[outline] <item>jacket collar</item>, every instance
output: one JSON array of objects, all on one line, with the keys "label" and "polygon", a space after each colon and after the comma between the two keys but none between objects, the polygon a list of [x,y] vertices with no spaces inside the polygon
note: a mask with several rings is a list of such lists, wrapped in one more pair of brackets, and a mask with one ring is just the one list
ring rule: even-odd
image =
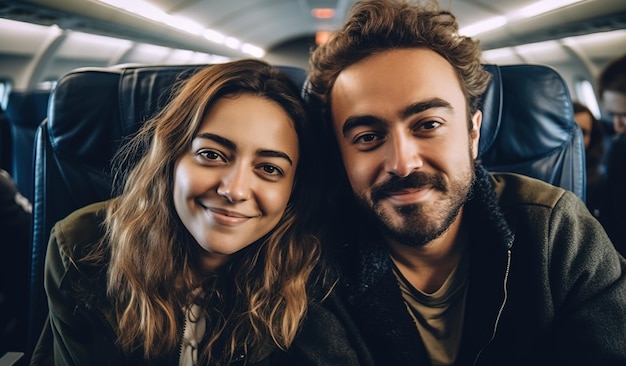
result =
[{"label": "jacket collar", "polygon": [[[510,250],[514,236],[498,206],[498,200],[494,188],[494,181],[484,168],[476,164],[476,181],[471,198],[466,205],[464,214],[470,225],[470,280],[466,308],[463,340],[459,351],[458,360],[460,364],[471,363],[489,343],[497,327],[497,321],[506,301],[506,286],[510,261]],[[395,362],[430,363],[422,341],[404,302],[396,279],[392,271],[392,263],[386,246],[379,240],[370,238],[366,240],[362,238],[346,245],[341,258],[345,293],[358,322],[363,325],[366,334],[370,335],[370,345],[374,350],[379,347],[386,348],[386,353],[392,355]]]}]

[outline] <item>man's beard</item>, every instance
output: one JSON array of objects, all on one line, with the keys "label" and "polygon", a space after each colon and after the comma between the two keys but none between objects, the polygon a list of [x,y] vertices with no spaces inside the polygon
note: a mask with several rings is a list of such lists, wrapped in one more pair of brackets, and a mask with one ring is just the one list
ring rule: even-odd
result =
[{"label": "man's beard", "polygon": [[[461,209],[470,197],[475,178],[475,173],[470,163],[468,170],[454,176],[448,187],[442,173],[429,174],[417,171],[406,177],[393,176],[389,179],[371,188],[371,201],[363,195],[357,195],[356,199],[359,205],[378,223],[383,235],[403,245],[410,247],[421,247],[444,234],[456,219]],[[437,201],[432,200],[426,203],[410,204],[395,207],[395,214],[401,217],[401,223],[395,225],[390,213],[386,212],[380,201],[393,193],[406,189],[429,187],[446,195]]]}]

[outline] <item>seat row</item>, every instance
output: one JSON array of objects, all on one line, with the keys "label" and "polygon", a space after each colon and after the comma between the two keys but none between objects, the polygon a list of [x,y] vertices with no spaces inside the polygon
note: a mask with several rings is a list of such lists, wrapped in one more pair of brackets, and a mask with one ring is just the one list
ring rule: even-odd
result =
[{"label": "seat row", "polygon": [[[110,198],[112,181],[110,161],[118,147],[169,100],[174,85],[207,65],[155,66],[135,66],[75,69],[60,79],[50,97],[47,118],[38,126],[34,140],[33,229],[30,263],[30,278],[28,342],[27,351],[32,351],[47,315],[47,304],[43,284],[43,269],[48,237],[53,224],[78,208],[94,202]],[[490,85],[482,100],[483,119],[479,149],[479,156],[487,170],[515,172],[531,176],[570,190],[584,200],[585,196],[585,163],[582,135],[574,121],[572,104],[566,84],[556,71],[546,66],[530,65],[483,65],[493,76]],[[306,72],[302,69],[291,67],[281,67],[306,92]]]}]

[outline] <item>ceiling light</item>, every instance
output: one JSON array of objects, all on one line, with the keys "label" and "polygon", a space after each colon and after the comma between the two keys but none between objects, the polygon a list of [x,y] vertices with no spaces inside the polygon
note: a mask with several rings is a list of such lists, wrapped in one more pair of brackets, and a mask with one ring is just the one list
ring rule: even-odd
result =
[{"label": "ceiling light", "polygon": [[566,6],[580,1],[582,0],[543,0],[530,5],[516,11],[511,14],[510,18],[529,18]]},{"label": "ceiling light", "polygon": [[137,0],[133,1],[121,0],[100,0],[101,2],[137,15],[154,21],[161,22],[169,15],[159,8],[150,3],[146,1]]},{"label": "ceiling light", "polygon": [[459,30],[459,34],[470,36],[474,36],[503,26],[515,20],[526,19],[575,3],[582,1],[583,0],[543,0],[510,13],[505,16],[499,16],[475,23]]},{"label": "ceiling light", "polygon": [[203,33],[203,36],[207,39],[211,41],[219,44],[223,44],[225,42],[226,36],[221,33],[211,29],[205,29]]},{"label": "ceiling light", "polygon": [[264,56],[265,54],[264,50],[256,46],[246,43],[241,46],[241,51],[247,54],[249,54],[255,57],[259,58]]},{"label": "ceiling light", "polygon": [[[162,23],[179,30],[196,35],[201,35],[208,40],[220,44],[224,44],[230,48],[258,57],[262,57],[265,53],[263,49],[250,44],[244,44],[236,38],[227,36],[221,33],[211,29],[205,29],[202,25],[184,17],[171,15],[144,0],[135,0],[131,1],[125,0],[98,0],[101,2],[128,12],[138,16]],[[332,11],[334,16],[334,9],[327,9]]]},{"label": "ceiling light", "polygon": [[314,18],[321,19],[328,19],[333,18],[335,14],[335,10],[331,8],[314,8],[311,10],[311,14]]},{"label": "ceiling light", "polygon": [[459,34],[466,36],[473,36],[491,30],[502,27],[507,23],[507,19],[503,16],[498,16],[479,22],[475,23],[471,25],[460,29]]},{"label": "ceiling light", "polygon": [[227,37],[224,42],[224,44],[230,48],[234,49],[238,49],[240,47],[241,43],[239,40],[233,37]]}]

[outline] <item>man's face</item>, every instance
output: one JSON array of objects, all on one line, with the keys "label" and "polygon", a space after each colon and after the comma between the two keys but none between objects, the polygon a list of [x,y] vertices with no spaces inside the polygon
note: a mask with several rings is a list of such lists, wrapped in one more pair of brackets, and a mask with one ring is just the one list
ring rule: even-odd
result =
[{"label": "man's face", "polygon": [[617,91],[611,90],[605,90],[603,93],[602,98],[605,109],[607,110],[612,117],[614,129],[615,129],[616,133],[626,133],[626,93],[621,93]]},{"label": "man's face", "polygon": [[586,111],[582,112],[576,113],[574,115],[574,119],[581,129],[583,136],[584,146],[586,150],[588,148],[591,141],[591,137],[593,126],[593,116]]},{"label": "man's face", "polygon": [[473,116],[474,128],[468,133],[467,103],[453,67],[443,58],[433,51],[419,48],[386,51],[369,57],[350,66],[340,73],[331,92],[331,109],[335,134],[350,184],[358,201],[377,218],[387,238],[412,247],[421,246],[444,234],[451,224],[460,219],[459,213],[471,189],[474,177],[473,162],[477,155],[481,115],[479,111]]}]

